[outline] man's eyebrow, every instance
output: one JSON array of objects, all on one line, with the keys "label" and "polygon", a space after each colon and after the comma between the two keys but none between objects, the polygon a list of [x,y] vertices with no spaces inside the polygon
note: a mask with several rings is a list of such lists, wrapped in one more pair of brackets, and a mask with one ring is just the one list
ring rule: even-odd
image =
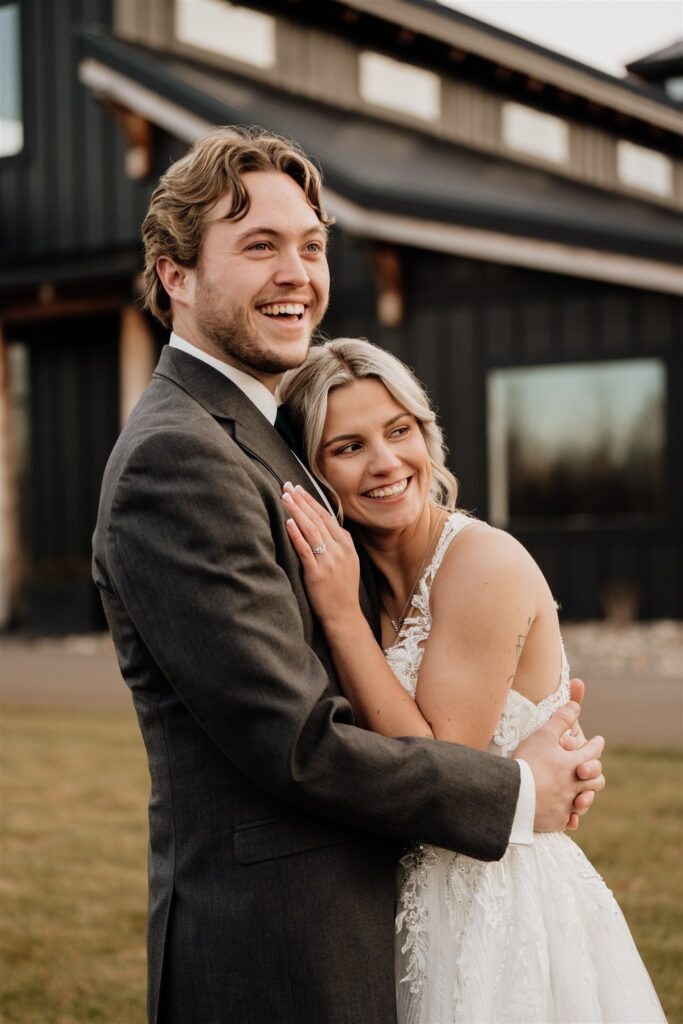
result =
[{"label": "man's eyebrow", "polygon": [[[323,450],[334,444],[344,440],[351,440],[358,437],[358,433],[352,433],[337,435],[324,443],[322,446],[322,450]],[[411,415],[407,410],[403,410],[392,417],[383,424],[383,429],[388,427],[398,420],[407,415]]]},{"label": "man's eyebrow", "polygon": [[[253,236],[263,236],[277,238],[281,237],[282,233],[270,227],[263,226],[250,228],[246,230],[237,236],[237,241],[241,242]],[[309,237],[315,234],[318,234],[325,238],[327,234],[325,228],[322,224],[312,225],[302,233],[302,237]]]}]

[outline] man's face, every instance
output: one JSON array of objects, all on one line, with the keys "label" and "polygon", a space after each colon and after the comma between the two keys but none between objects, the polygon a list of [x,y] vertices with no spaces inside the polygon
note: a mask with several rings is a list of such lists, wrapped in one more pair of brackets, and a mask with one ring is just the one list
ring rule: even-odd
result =
[{"label": "man's face", "polygon": [[209,212],[188,306],[174,311],[174,326],[179,333],[202,348],[253,375],[272,388],[282,373],[306,360],[313,332],[327,309],[329,293],[329,272],[325,251],[325,231],[299,185],[287,175],[276,171],[246,173],[242,179],[251,199],[247,216],[237,221],[225,220],[231,202],[227,195]]}]

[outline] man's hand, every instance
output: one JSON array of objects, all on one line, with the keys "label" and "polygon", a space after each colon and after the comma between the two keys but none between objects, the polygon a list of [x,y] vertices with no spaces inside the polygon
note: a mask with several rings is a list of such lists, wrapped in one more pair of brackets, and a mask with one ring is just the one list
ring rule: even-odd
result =
[{"label": "man's hand", "polygon": [[521,743],[515,754],[528,763],[533,773],[536,787],[536,813],[534,825],[535,831],[552,831],[577,828],[579,816],[585,814],[591,805],[595,794],[604,788],[605,782],[600,759],[604,746],[604,738],[597,736],[586,742],[578,725],[580,705],[577,701],[583,699],[584,685],[579,679],[570,683],[572,701],[558,710],[546,724]]}]

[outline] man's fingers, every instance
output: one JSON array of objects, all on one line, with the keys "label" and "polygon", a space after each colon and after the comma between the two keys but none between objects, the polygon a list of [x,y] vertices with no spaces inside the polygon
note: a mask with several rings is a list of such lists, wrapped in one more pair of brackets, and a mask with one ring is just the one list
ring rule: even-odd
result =
[{"label": "man's fingers", "polygon": [[591,766],[590,770],[591,774],[585,779],[578,776],[577,770],[577,777],[579,777],[582,789],[589,789],[598,792],[603,790],[606,785],[606,780],[604,775],[601,770],[598,762],[596,767]]},{"label": "man's fingers", "polygon": [[595,792],[591,790],[586,790],[577,795],[574,801],[574,810],[577,815],[585,814],[593,803],[595,796]]},{"label": "man's fingers", "polygon": [[569,684],[570,690],[570,697],[572,701],[582,704],[583,702],[585,691],[585,686],[582,680],[577,678],[571,679]]},{"label": "man's fingers", "polygon": [[556,730],[558,739],[565,732],[572,729],[578,718],[580,713],[580,705],[571,701],[558,709],[549,720],[548,726]]},{"label": "man's fingers", "polygon": [[602,736],[594,736],[581,747],[581,751],[579,759],[580,763],[584,763],[600,759],[604,750],[605,741]]}]

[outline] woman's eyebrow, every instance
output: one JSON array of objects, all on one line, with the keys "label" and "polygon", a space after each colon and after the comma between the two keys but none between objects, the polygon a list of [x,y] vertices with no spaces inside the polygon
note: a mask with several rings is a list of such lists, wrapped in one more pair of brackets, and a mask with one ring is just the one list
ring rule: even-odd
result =
[{"label": "woman's eyebrow", "polygon": [[[322,446],[322,450],[323,450],[333,444],[343,440],[350,440],[358,437],[359,433],[350,433],[337,435],[325,442]],[[405,416],[411,414],[406,411],[401,411],[392,417],[383,424],[383,428],[389,427],[395,422]]]},{"label": "woman's eyebrow", "polygon": [[357,433],[352,433],[350,434],[343,434],[337,435],[327,441],[322,445],[322,449],[325,449],[333,444],[343,440],[348,440],[356,438],[359,436]]}]

